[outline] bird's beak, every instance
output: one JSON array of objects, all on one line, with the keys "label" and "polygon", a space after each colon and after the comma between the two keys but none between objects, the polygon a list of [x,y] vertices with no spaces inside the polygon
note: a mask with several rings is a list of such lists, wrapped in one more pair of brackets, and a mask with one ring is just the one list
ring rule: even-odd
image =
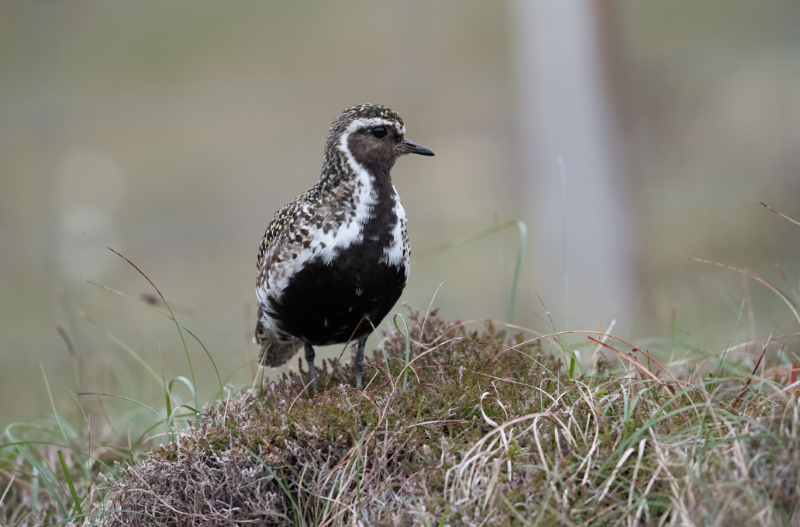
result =
[{"label": "bird's beak", "polygon": [[399,151],[403,154],[417,154],[427,156],[434,156],[435,154],[429,149],[415,143],[415,142],[405,139],[399,147]]}]

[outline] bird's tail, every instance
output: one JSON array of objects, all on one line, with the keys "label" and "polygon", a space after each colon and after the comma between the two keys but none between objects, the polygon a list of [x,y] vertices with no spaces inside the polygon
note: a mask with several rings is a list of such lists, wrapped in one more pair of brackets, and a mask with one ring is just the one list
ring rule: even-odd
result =
[{"label": "bird's tail", "polygon": [[259,308],[254,340],[254,342],[261,346],[261,350],[259,358],[259,363],[263,366],[277,367],[287,362],[298,350],[302,349],[302,345],[299,341],[293,340],[285,340],[281,339],[271,331],[264,327],[262,320],[262,310]]}]

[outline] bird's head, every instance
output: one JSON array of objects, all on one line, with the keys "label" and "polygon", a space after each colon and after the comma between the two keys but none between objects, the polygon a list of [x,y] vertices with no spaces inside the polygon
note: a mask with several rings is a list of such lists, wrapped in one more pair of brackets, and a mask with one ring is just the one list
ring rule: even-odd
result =
[{"label": "bird's head", "polygon": [[435,155],[432,151],[405,138],[405,125],[399,115],[393,110],[385,106],[369,104],[361,104],[347,109],[335,119],[328,132],[325,152],[338,152],[365,168],[377,171],[389,171],[398,157],[407,154],[416,154],[428,156]]}]

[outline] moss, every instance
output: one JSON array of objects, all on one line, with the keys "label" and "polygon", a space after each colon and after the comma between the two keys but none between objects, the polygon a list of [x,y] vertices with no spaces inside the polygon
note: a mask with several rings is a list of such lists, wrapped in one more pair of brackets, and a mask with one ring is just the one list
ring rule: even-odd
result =
[{"label": "moss", "polygon": [[225,449],[229,447],[231,443],[227,438],[218,437],[210,440],[208,443],[209,448],[213,450],[217,451]]}]

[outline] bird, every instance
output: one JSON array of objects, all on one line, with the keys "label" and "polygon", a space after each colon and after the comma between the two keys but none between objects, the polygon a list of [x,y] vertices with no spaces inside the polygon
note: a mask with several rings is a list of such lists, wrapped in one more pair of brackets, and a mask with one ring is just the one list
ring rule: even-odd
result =
[{"label": "bird", "polygon": [[318,393],[314,346],[354,342],[356,349],[354,368],[356,389],[361,387],[364,370],[364,348],[368,337],[388,313],[400,297],[408,280],[410,269],[410,250],[406,214],[391,178],[391,170],[399,157],[409,154],[435,156],[432,151],[406,138],[405,124],[396,111],[382,105],[360,104],[348,108],[336,117],[327,132],[321,175],[316,184],[275,213],[265,232],[258,251],[256,291],[258,310],[254,341],[261,346],[260,365],[276,367],[286,362],[303,347],[314,393]]}]

